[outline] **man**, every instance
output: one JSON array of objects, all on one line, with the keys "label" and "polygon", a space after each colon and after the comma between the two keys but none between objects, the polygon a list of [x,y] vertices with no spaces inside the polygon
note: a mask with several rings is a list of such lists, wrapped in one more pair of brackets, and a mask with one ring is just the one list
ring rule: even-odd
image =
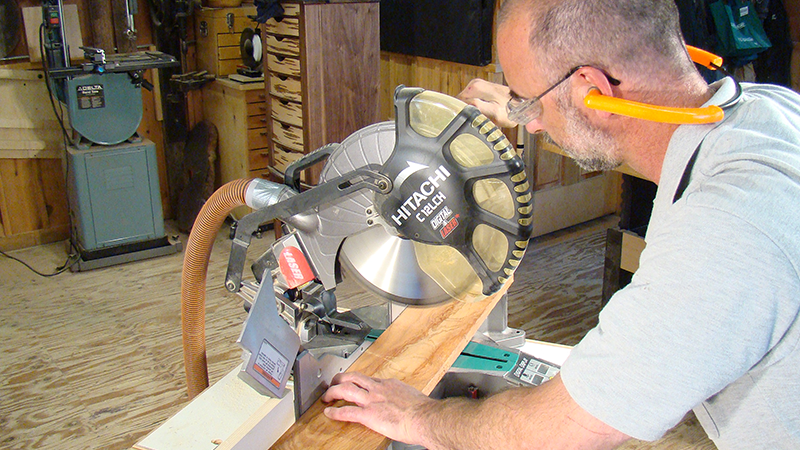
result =
[{"label": "man", "polygon": [[[625,163],[659,185],[639,267],[631,284],[617,293],[602,311],[598,325],[576,346],[557,377],[539,387],[513,389],[478,402],[464,399],[433,400],[401,383],[349,374],[338,376],[322,400],[345,400],[354,404],[324,411],[329,418],[361,423],[393,439],[430,448],[612,448],[630,438],[657,440],[692,409],[719,449],[800,449],[800,98],[788,89],[746,84],[742,93],[731,78],[708,86],[690,61],[681,37],[674,1],[654,0],[506,0],[498,21],[498,54],[509,88],[474,81],[461,95],[504,126],[522,122],[530,133],[545,131],[586,169],[609,169]],[[701,125],[679,125],[623,116],[585,106],[584,97],[598,92],[607,97],[677,108],[722,105],[726,117],[723,122]]]}]

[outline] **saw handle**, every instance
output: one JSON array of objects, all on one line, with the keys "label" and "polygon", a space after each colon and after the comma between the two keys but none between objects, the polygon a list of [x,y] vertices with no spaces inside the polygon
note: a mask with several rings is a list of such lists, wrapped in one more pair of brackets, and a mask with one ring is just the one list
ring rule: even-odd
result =
[{"label": "saw handle", "polygon": [[314,151],[307,154],[289,165],[286,169],[284,176],[284,184],[295,190],[297,192],[301,192],[300,178],[302,171],[319,163],[327,159],[334,150],[341,145],[337,143],[332,143],[321,147]]}]

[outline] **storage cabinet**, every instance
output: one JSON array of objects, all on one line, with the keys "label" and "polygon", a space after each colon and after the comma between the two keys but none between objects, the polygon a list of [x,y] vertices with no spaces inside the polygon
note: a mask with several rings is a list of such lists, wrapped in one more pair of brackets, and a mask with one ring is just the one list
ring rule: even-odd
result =
[{"label": "storage cabinet", "polygon": [[228,8],[202,8],[196,12],[196,27],[197,51],[196,62],[198,70],[205,70],[219,77],[235,73],[238,65],[242,64],[240,45],[240,37],[242,32],[246,27],[255,28],[257,23],[247,17],[256,15],[256,6],[247,6]]},{"label": "storage cabinet", "polygon": [[[379,39],[379,3],[375,1],[358,2],[333,0],[324,2],[306,1],[283,1],[284,15],[280,20],[269,19],[262,29],[264,38],[265,86],[268,113],[266,123],[272,167],[282,173],[289,164],[303,155],[331,142],[340,142],[355,131],[380,120],[379,107],[380,56]],[[318,181],[320,167],[314,167],[305,174],[306,181],[313,184]]]},{"label": "storage cabinet", "polygon": [[[219,171],[217,178],[220,185],[236,179],[245,178],[267,178],[269,173],[270,157],[269,145],[270,139],[267,129],[267,105],[263,82],[242,83],[225,78],[219,78],[204,87],[202,91],[203,99],[203,114],[205,119],[216,126],[218,134]],[[242,209],[237,211],[238,216],[247,211]]]}]

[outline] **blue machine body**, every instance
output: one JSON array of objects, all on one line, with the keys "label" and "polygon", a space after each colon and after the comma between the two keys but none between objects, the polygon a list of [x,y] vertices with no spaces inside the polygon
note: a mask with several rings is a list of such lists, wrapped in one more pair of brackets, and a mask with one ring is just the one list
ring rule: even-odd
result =
[{"label": "blue machine body", "polygon": [[120,144],[109,147],[96,146],[84,151],[70,145],[67,152],[69,168],[69,200],[74,232],[81,247],[89,251],[158,238],[165,236],[160,194],[155,144],[143,138],[141,142]]}]

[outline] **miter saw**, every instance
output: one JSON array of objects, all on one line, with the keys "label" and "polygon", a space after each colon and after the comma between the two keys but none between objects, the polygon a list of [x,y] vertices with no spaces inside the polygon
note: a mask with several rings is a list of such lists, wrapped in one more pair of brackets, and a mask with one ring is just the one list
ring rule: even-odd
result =
[{"label": "miter saw", "polygon": [[[428,305],[449,300],[472,301],[497,292],[511,276],[523,257],[532,226],[532,194],[521,159],[501,131],[475,108],[444,94],[400,86],[395,93],[396,121],[369,125],[336,144],[329,144],[288,166],[283,185],[261,180],[249,181],[243,194],[248,205],[257,210],[237,222],[225,282],[227,290],[244,295],[250,312],[239,340],[246,359],[239,376],[259,392],[281,398],[292,372],[297,414],[302,413],[319,397],[335,374],[346,369],[390,323],[399,305]],[[539,384],[554,375],[558,367],[540,364],[513,350],[512,338],[524,343],[524,332],[508,329],[504,303],[482,329],[482,338],[489,346],[474,343],[456,364],[456,370],[484,376],[492,373],[511,383]],[[334,292],[344,273],[387,301],[382,306],[339,311]],[[243,281],[246,252],[258,227],[275,219],[285,222],[286,231],[252,266],[255,282]],[[299,172],[324,160],[319,184],[301,193]]]}]

